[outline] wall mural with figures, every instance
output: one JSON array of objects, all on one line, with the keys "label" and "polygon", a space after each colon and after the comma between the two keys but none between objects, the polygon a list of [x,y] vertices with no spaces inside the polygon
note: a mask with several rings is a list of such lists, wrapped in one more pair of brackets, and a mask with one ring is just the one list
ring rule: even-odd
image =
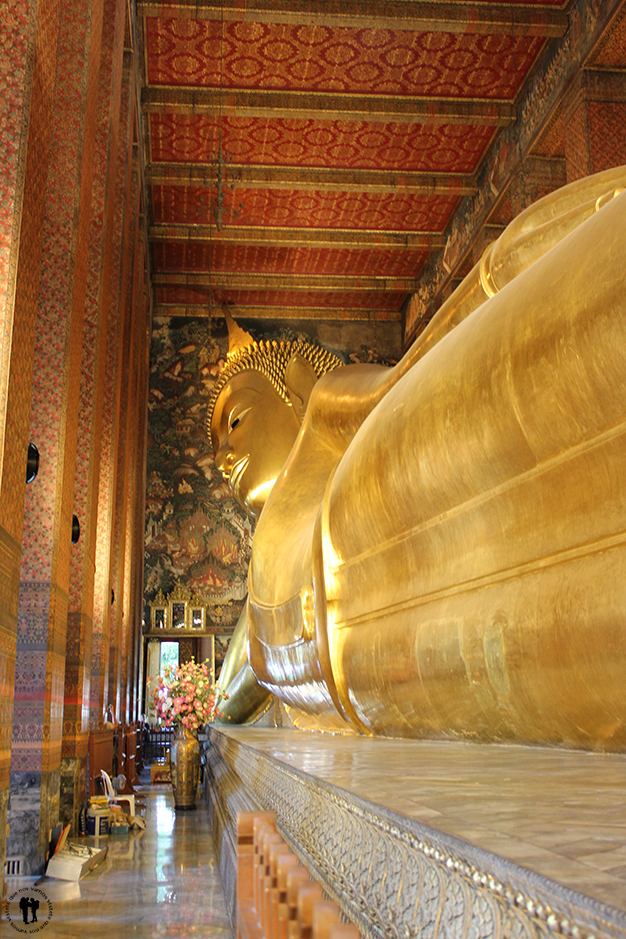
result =
[{"label": "wall mural with figures", "polygon": [[215,467],[205,425],[207,400],[216,376],[227,353],[228,343],[225,329],[209,338],[206,318],[178,319],[154,319],[151,348],[146,503],[145,569],[145,601],[153,600],[160,588],[167,595],[180,580],[191,592],[204,595],[211,607],[213,624],[229,628],[235,625],[246,594],[246,580],[253,524],[231,495],[227,485]]},{"label": "wall mural with figures", "polygon": [[[144,587],[145,623],[150,624],[150,606],[160,589],[167,596],[179,582],[193,594],[204,596],[207,603],[207,623],[219,637],[219,656],[216,644],[216,659],[226,654],[227,642],[245,601],[247,573],[254,523],[231,495],[229,488],[216,468],[206,430],[206,406],[214,381],[228,352],[228,340],[224,318],[213,320],[210,337],[207,317],[197,318],[154,318],[152,331],[149,400]],[[242,325],[256,338],[317,340],[346,361],[392,361],[400,347],[400,323],[393,339],[381,343],[367,322],[357,331],[352,323],[331,333],[332,345],[315,323],[307,336],[272,321],[263,324],[242,320]],[[338,349],[337,341],[348,340]]]}]

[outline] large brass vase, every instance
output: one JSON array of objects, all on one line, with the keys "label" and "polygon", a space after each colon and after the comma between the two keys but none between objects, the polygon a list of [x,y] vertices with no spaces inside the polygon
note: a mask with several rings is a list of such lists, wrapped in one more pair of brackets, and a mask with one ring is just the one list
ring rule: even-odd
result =
[{"label": "large brass vase", "polygon": [[197,731],[191,731],[183,725],[178,725],[171,750],[171,778],[176,810],[191,810],[195,809],[196,792],[199,778],[200,756],[200,748],[197,736]]}]

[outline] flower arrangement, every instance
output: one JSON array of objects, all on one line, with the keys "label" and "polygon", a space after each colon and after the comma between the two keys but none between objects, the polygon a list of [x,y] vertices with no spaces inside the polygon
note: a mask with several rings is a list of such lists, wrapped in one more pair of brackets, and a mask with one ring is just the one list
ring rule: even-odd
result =
[{"label": "flower arrangement", "polygon": [[182,725],[192,731],[211,720],[216,712],[216,694],[212,674],[209,670],[208,661],[199,665],[192,659],[187,664],[174,667],[165,667],[163,676],[159,676],[158,684],[153,693],[153,698],[157,715],[167,727]]}]

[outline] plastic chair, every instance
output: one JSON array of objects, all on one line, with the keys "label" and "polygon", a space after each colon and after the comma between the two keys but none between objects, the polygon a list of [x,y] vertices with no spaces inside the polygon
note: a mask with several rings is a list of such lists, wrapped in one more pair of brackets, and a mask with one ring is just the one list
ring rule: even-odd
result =
[{"label": "plastic chair", "polygon": [[128,813],[131,817],[135,817],[135,796],[130,794],[116,794],[110,777],[106,771],[101,770],[101,775],[103,782],[106,795],[109,803],[116,803],[127,802],[129,807]]}]

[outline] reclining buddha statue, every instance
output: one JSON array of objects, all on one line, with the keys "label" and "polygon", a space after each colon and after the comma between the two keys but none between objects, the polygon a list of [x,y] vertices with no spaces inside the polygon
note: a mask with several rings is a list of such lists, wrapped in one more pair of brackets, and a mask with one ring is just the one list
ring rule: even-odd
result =
[{"label": "reclining buddha statue", "polygon": [[571,184],[532,205],[508,227],[438,312],[395,368],[342,364],[328,352],[303,343],[255,342],[231,321],[231,350],[208,403],[208,421],[217,465],[240,503],[258,518],[251,556],[246,621],[238,626],[220,681],[231,697],[222,707],[233,721],[252,717],[269,691],[284,703],[297,726],[383,735],[549,744],[608,750],[626,750],[626,393],[626,167]]}]

